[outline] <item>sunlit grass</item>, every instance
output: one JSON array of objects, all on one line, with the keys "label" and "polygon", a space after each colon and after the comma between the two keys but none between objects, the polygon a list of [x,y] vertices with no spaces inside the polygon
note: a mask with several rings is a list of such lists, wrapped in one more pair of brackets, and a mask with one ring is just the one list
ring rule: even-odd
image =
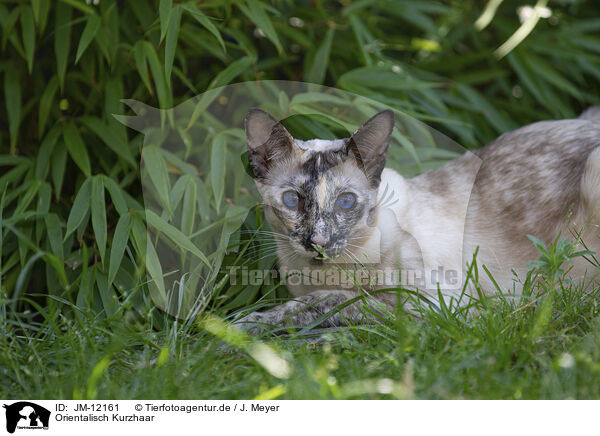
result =
[{"label": "sunlit grass", "polygon": [[[310,335],[305,332],[286,330],[284,335],[272,336],[268,331],[260,338],[253,338],[231,327],[217,315],[199,318],[192,324],[182,323],[150,307],[144,314],[126,304],[121,315],[106,318],[94,317],[90,311],[80,312],[72,319],[60,317],[60,305],[48,309],[44,323],[4,318],[1,325],[0,364],[5,379],[0,394],[6,398],[248,398],[318,398],[327,399],[362,398],[598,398],[600,394],[600,287],[591,292],[559,275],[552,280],[533,271],[523,295],[517,298],[499,295],[472,298],[467,311],[455,306],[443,308],[413,299],[413,305],[420,305],[417,316],[400,305],[376,317],[369,324],[348,326],[328,331],[319,330]],[[573,250],[558,243],[548,248],[547,266]],[[6,301],[1,310],[10,310]]]}]

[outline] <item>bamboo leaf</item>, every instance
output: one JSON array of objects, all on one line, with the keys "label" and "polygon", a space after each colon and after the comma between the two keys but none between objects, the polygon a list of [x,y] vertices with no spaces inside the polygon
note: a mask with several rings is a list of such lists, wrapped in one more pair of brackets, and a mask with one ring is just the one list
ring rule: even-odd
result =
[{"label": "bamboo leaf", "polygon": [[149,42],[145,41],[143,46],[146,59],[148,61],[153,77],[159,102],[161,108],[168,108],[170,105],[170,93],[168,92],[168,88],[161,64],[154,48]]},{"label": "bamboo leaf", "polygon": [[52,180],[54,185],[55,192],[55,196],[57,199],[61,197],[60,196],[64,179],[67,156],[67,151],[64,145],[64,141],[59,141],[56,145],[54,150],[51,156],[51,163],[50,167]]},{"label": "bamboo leaf", "polygon": [[88,6],[80,1],[76,0],[60,0],[60,1],[69,5],[77,9],[86,14],[93,14],[95,13],[94,9]]},{"label": "bamboo leaf", "polygon": [[222,134],[216,136],[211,145],[211,168],[210,177],[217,213],[218,215],[224,194],[226,163],[226,147],[224,137]]},{"label": "bamboo leaf", "polygon": [[127,205],[123,195],[122,190],[116,182],[110,177],[102,176],[103,178],[104,185],[108,192],[111,197],[112,202],[115,207],[116,211],[121,215],[128,213]]},{"label": "bamboo leaf", "polygon": [[235,78],[239,75],[248,70],[252,65],[254,61],[251,57],[246,56],[239,59],[233,62],[220,72],[217,75],[210,84],[209,88],[217,88],[228,84]]},{"label": "bamboo leaf", "polygon": [[75,124],[71,121],[64,126],[63,131],[63,136],[66,147],[72,159],[85,175],[88,178],[91,174],[91,166],[89,157],[84,143]]},{"label": "bamboo leaf", "polygon": [[80,39],[76,55],[75,63],[77,64],[79,60],[91,42],[95,37],[97,33],[101,23],[101,19],[97,14],[93,13],[93,14],[88,15],[86,25]]},{"label": "bamboo leaf", "polygon": [[145,258],[146,266],[156,288],[149,283],[149,288],[152,299],[157,306],[164,308],[166,301],[166,293],[162,268],[158,255],[153,244],[146,244],[145,251],[146,255]]},{"label": "bamboo leaf", "polygon": [[319,84],[322,84],[324,81],[329,61],[334,32],[334,28],[329,28],[323,41],[319,47],[315,55],[311,66],[306,76],[306,81]]},{"label": "bamboo leaf", "polygon": [[52,5],[50,0],[32,0],[32,6],[34,14],[34,18],[36,22],[38,29],[39,34],[44,34],[45,28],[50,11]]},{"label": "bamboo leaf", "polygon": [[64,89],[64,81],[66,73],[66,69],[70,45],[72,7],[63,2],[56,3],[56,19],[54,41],[54,50],[57,62],[57,72],[61,90]]},{"label": "bamboo leaf", "polygon": [[127,143],[123,142],[120,137],[112,132],[112,131],[103,121],[96,117],[85,116],[78,119],[79,122],[87,127],[96,135],[114,152],[123,159],[130,165],[137,169],[137,165],[132,156]]},{"label": "bamboo leaf", "polygon": [[[3,249],[4,241],[4,232],[2,224],[4,222],[3,217],[5,198],[6,194],[6,190],[4,188],[0,197],[0,253],[0,254],[4,253]],[[0,268],[1,268],[5,266],[2,261],[2,257],[0,255]]]},{"label": "bamboo leaf", "polygon": [[41,5],[43,0],[31,0],[31,5],[34,18],[35,22],[39,24],[41,9],[42,5]]},{"label": "bamboo leaf", "polygon": [[28,5],[21,5],[21,23],[23,38],[23,44],[25,51],[29,75],[32,71],[35,49],[35,33],[34,16],[32,8]]},{"label": "bamboo leaf", "polygon": [[57,275],[61,284],[64,288],[68,288],[69,284],[65,271],[64,267],[63,262],[54,255],[50,253],[45,253],[43,256],[43,260],[49,265],[53,268]]},{"label": "bamboo leaf", "polygon": [[165,73],[165,78],[167,85],[170,85],[171,73],[177,47],[177,42],[180,30],[181,18],[182,11],[180,6],[177,6],[171,10],[165,44],[165,63],[164,67]]},{"label": "bamboo leaf", "polygon": [[145,262],[145,266],[153,281],[147,285],[153,302],[159,307],[164,307],[166,300],[166,294],[162,269],[158,256],[154,247],[148,240],[146,230],[140,219],[132,215],[131,228],[131,234],[133,237],[133,243],[138,254]]},{"label": "bamboo leaf", "polygon": [[113,316],[118,310],[118,305],[116,300],[116,296],[112,290],[112,286],[108,283],[106,275],[100,271],[96,266],[95,274],[96,282],[104,310],[107,316]]},{"label": "bamboo leaf", "polygon": [[188,251],[196,256],[210,268],[211,265],[207,258],[193,243],[193,242],[178,229],[167,222],[151,210],[146,211],[147,224],[165,235],[178,246]]},{"label": "bamboo leaf", "polygon": [[134,58],[137,70],[144,84],[150,93],[151,94],[155,94],[151,84],[149,75],[148,71],[148,67],[145,54],[144,41],[141,40],[136,42],[133,49],[134,51]]},{"label": "bamboo leaf", "polygon": [[112,241],[109,262],[108,284],[109,288],[115,278],[121,263],[129,237],[131,221],[131,214],[125,212],[119,219],[116,226]]},{"label": "bamboo leaf", "polygon": [[49,115],[53,105],[55,96],[58,89],[58,77],[55,75],[53,75],[42,94],[40,98],[38,113],[38,137],[42,137]]},{"label": "bamboo leaf", "polygon": [[143,148],[142,160],[148,174],[157,192],[164,207],[169,208],[169,196],[170,186],[168,173],[166,163],[160,149],[155,146],[148,146]]},{"label": "bamboo leaf", "polygon": [[82,223],[89,211],[90,207],[91,188],[92,182],[92,178],[87,178],[81,186],[76,196],[68,218],[66,231],[64,239],[66,240],[68,236],[74,232]]},{"label": "bamboo leaf", "polygon": [[6,109],[8,117],[8,123],[10,138],[10,146],[11,154],[15,154],[16,148],[17,138],[21,115],[21,81],[17,68],[7,68],[4,73],[4,90]]},{"label": "bamboo leaf", "polygon": [[25,192],[20,195],[19,200],[17,206],[14,211],[14,214],[18,216],[24,212],[32,201],[37,193],[40,186],[43,182],[35,180]]},{"label": "bamboo leaf", "polygon": [[38,252],[29,258],[21,270],[16,281],[15,288],[12,296],[13,300],[13,308],[16,308],[16,305],[20,298],[24,288],[30,275],[31,270],[36,261],[41,258],[45,254],[42,252]]},{"label": "bamboo leaf", "polygon": [[50,247],[54,255],[56,255],[60,260],[64,260],[63,244],[63,240],[62,229],[58,215],[54,213],[50,213],[44,216],[49,244],[50,242]]},{"label": "bamboo leaf", "polygon": [[96,242],[102,262],[104,261],[107,239],[107,225],[105,199],[104,186],[103,179],[99,176],[92,177],[91,192],[91,214],[92,226],[94,233]]},{"label": "bamboo leaf", "polygon": [[283,54],[283,48],[271,21],[265,10],[263,3],[257,0],[247,0],[247,6],[240,3],[238,5],[244,14],[262,30],[267,38],[274,44],[277,49],[278,53]]},{"label": "bamboo leaf", "polygon": [[193,178],[190,177],[187,182],[183,200],[181,224],[182,232],[189,238],[193,231],[196,215],[196,208],[197,200],[196,202],[197,193],[196,184]]},{"label": "bamboo leaf", "polygon": [[200,11],[195,5],[191,4],[185,4],[187,5],[182,5],[183,9],[190,13],[195,20],[197,21],[216,38],[222,48],[223,52],[226,52],[226,48],[224,42],[220,33],[216,26],[211,22],[209,18]]},{"label": "bamboo leaf", "polygon": [[172,9],[172,0],[160,0],[159,5],[160,31],[161,29],[160,40],[161,44],[165,37],[169,26],[169,22]]}]

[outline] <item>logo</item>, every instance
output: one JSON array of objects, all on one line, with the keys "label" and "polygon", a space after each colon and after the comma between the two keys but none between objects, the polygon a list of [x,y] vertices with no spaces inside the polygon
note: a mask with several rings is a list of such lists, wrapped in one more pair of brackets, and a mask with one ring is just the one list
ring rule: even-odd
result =
[{"label": "logo", "polygon": [[9,433],[14,433],[16,429],[48,429],[51,412],[43,407],[31,402],[22,401],[7,405],[2,405],[6,410],[6,428]]}]

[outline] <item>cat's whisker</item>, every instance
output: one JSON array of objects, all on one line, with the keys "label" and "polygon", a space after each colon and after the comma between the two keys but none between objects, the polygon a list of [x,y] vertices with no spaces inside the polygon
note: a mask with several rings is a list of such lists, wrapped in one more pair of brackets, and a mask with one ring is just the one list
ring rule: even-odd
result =
[{"label": "cat's whisker", "polygon": [[249,252],[249,253],[258,251],[262,250],[266,248],[276,248],[280,247],[280,244],[276,243],[266,242],[261,244],[250,247],[249,247],[243,252]]},{"label": "cat's whisker", "polygon": [[245,236],[246,239],[243,240],[249,240],[247,241],[258,239],[274,239],[278,238],[287,240],[291,238],[285,238],[279,235],[262,235],[258,234],[260,235]]},{"label": "cat's whisker", "polygon": [[275,242],[263,242],[265,243],[258,244],[248,248],[249,249],[245,251],[251,252],[254,251],[259,251],[263,250],[267,248],[277,248],[284,247],[280,244]]},{"label": "cat's whisker", "polygon": [[275,255],[277,255],[278,251],[277,249],[266,249],[264,250],[259,252],[253,253],[254,254],[248,256],[247,259],[253,261],[260,257]]},{"label": "cat's whisker", "polygon": [[277,256],[277,252],[276,251],[265,254],[263,253],[262,252],[261,257],[255,258],[251,258],[252,262],[258,262],[269,257],[275,257]]},{"label": "cat's whisker", "polygon": [[348,239],[348,241],[357,242],[358,242],[362,241],[371,237],[371,235],[363,235],[361,236],[355,236]]},{"label": "cat's whisker", "polygon": [[[357,245],[351,244],[347,244],[347,247],[358,248],[356,249],[362,250],[360,251],[364,254],[370,255],[368,254],[376,254],[377,252],[377,250],[373,248],[365,247]],[[357,254],[355,253],[352,251],[353,254]]]},{"label": "cat's whisker", "polygon": [[[361,250],[361,254],[365,256],[364,262],[365,261],[369,261],[368,256],[374,256],[374,257],[379,254],[377,250],[373,248],[362,247],[357,245],[351,244],[347,244],[347,246],[359,249]],[[352,253],[354,254],[358,257],[359,256],[355,254],[357,253]]]},{"label": "cat's whisker", "polygon": [[361,263],[355,254],[351,252],[352,251],[346,249],[346,254],[352,259],[354,263]]},{"label": "cat's whisker", "polygon": [[239,233],[244,234],[268,235],[271,236],[279,236],[287,239],[291,239],[290,235],[286,235],[281,233],[269,231],[259,230],[240,230]]},{"label": "cat's whisker", "polygon": [[240,243],[248,243],[259,242],[257,243],[268,242],[287,243],[292,242],[289,240],[281,239],[270,237],[266,238],[256,238],[240,241]]},{"label": "cat's whisker", "polygon": [[282,254],[282,259],[283,261],[283,256],[289,255],[293,255],[297,256],[299,255],[298,251],[293,248],[294,247],[286,246],[281,250]]},{"label": "cat's whisker", "polygon": [[263,240],[261,241],[255,241],[256,243],[254,244],[252,244],[248,247],[260,247],[268,245],[282,245],[283,243],[283,241]]}]

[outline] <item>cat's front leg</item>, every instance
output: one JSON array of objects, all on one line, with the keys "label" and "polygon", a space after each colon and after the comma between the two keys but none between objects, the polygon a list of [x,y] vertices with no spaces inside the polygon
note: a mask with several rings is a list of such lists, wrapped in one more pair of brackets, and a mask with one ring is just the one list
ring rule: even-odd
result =
[{"label": "cat's front leg", "polygon": [[[235,326],[245,330],[252,334],[258,334],[272,327],[292,327],[301,328],[311,324],[327,313],[346,302],[360,295],[358,292],[337,290],[319,290],[304,296],[297,297],[290,301],[264,312],[254,312],[236,321]],[[315,327],[331,327],[343,325],[350,323],[365,323],[365,317],[363,306],[370,297],[364,299],[360,299],[345,307],[325,319]],[[382,304],[379,299],[377,304]]]}]

